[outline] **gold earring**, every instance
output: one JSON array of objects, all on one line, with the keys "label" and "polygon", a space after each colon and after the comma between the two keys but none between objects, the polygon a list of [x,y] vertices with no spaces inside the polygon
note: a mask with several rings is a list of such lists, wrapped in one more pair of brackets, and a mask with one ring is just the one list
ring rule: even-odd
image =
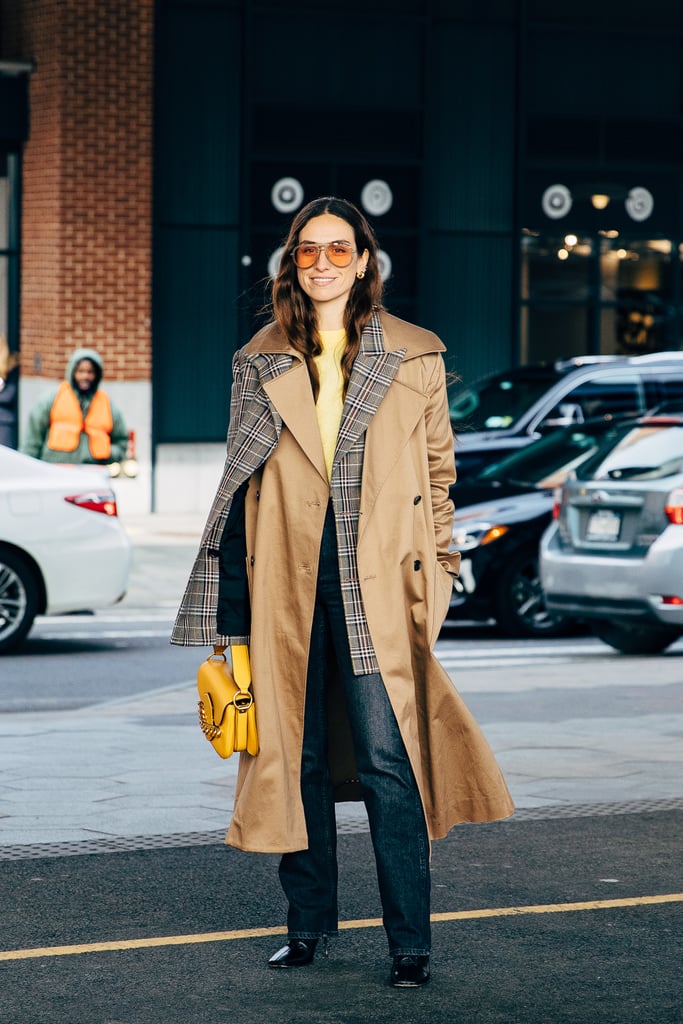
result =
[{"label": "gold earring", "polygon": [[358,280],[362,280],[364,278],[365,274],[365,269],[361,269],[363,270],[358,271],[356,275],[356,276]]}]

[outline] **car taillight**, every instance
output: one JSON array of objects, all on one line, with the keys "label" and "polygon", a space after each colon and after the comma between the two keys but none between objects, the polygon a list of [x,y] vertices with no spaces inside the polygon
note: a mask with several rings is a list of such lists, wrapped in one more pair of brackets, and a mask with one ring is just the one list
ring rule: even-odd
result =
[{"label": "car taillight", "polygon": [[560,515],[562,499],[562,487],[558,487],[554,489],[553,498],[552,519],[555,520],[559,519]]},{"label": "car taillight", "polygon": [[117,506],[115,496],[112,491],[106,491],[102,492],[87,492],[70,496],[66,496],[64,500],[82,508],[105,514],[109,516],[117,516]]},{"label": "car taillight", "polygon": [[683,525],[683,488],[677,488],[669,494],[665,508],[665,514],[671,523],[677,525]]}]

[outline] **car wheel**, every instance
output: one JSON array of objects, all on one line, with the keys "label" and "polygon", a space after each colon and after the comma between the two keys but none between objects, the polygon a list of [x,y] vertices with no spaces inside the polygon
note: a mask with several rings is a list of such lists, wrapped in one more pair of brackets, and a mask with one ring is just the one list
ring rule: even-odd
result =
[{"label": "car wheel", "polygon": [[39,590],[34,571],[28,562],[18,553],[9,549],[0,548],[0,653],[8,652],[19,646],[30,630],[38,610],[39,600]]},{"label": "car wheel", "polygon": [[657,654],[663,651],[682,635],[679,630],[663,626],[651,625],[646,626],[633,624],[599,620],[591,624],[592,632],[604,642],[624,654],[637,655]]},{"label": "car wheel", "polygon": [[567,619],[550,613],[546,606],[544,593],[541,587],[537,547],[528,545],[512,553],[499,575],[496,588],[495,616],[501,630],[508,636],[529,638],[562,636],[570,631],[570,623]]}]

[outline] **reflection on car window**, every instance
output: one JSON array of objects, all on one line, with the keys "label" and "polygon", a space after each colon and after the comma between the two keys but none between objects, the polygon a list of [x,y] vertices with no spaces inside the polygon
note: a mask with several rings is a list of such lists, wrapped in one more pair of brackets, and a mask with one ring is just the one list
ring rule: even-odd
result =
[{"label": "reflection on car window", "polygon": [[668,376],[659,376],[644,380],[646,392],[646,405],[648,409],[657,409],[661,411],[683,412],[683,378],[674,374]]},{"label": "reflection on car window", "polygon": [[458,386],[449,395],[449,406],[451,421],[457,433],[476,431],[493,431],[510,428],[526,412],[528,408],[548,390],[557,379],[552,370],[531,372],[519,369],[485,378],[469,387]]},{"label": "reflection on car window", "polygon": [[640,380],[637,377],[617,374],[605,375],[586,381],[570,391],[550,413],[545,421],[547,425],[560,425],[564,423],[580,423],[591,418],[607,415],[642,412],[645,408],[645,401]]},{"label": "reflection on car window", "polygon": [[509,455],[489,466],[478,475],[480,480],[497,480],[502,483],[527,484],[541,488],[552,488],[562,483],[570,471],[576,468],[595,453],[612,447],[615,435],[615,426],[603,423],[580,428],[556,430],[531,445]]},{"label": "reflection on car window", "polygon": [[616,480],[660,479],[683,471],[683,427],[648,424],[621,431],[621,435],[608,453],[603,451],[586,461],[577,471],[577,479]]}]

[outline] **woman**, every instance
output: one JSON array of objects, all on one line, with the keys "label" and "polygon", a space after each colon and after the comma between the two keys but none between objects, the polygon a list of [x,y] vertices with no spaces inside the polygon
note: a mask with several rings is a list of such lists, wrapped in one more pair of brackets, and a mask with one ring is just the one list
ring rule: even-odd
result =
[{"label": "woman", "polygon": [[367,807],[392,966],[390,984],[410,988],[428,981],[430,948],[430,839],[443,837],[457,822],[492,820],[512,813],[510,797],[489,747],[432,652],[448,606],[460,555],[449,551],[453,507],[448,495],[455,473],[441,341],[434,335],[383,312],[376,242],[367,221],[351,203],[326,197],[307,204],[294,219],[273,289],[273,320],[235,355],[227,460],[173,633],[175,644],[249,644],[261,750],[257,757],[241,755],[233,816],[226,842],[244,850],[281,853],[280,878],[288,903],[288,943],[269,960],[271,967],[290,968],[312,963],[318,941],[338,932],[335,799],[363,799]]}]

